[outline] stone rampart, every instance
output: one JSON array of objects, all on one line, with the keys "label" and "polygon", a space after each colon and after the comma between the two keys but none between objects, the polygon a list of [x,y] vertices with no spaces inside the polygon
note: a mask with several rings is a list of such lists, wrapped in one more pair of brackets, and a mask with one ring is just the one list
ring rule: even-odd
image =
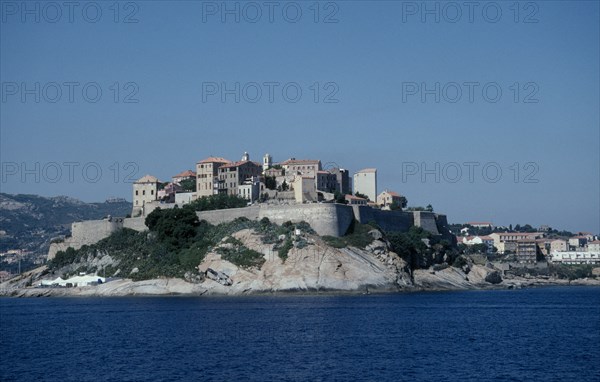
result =
[{"label": "stone rampart", "polygon": [[[249,207],[197,212],[198,218],[215,225],[231,221],[237,218],[244,217],[253,220],[259,220],[265,217],[278,225],[288,221],[295,223],[306,221],[319,235],[344,236],[354,219],[364,224],[374,221],[384,230],[406,232],[413,225],[418,226],[436,235],[440,235],[452,241],[452,236],[448,229],[446,216],[423,211],[410,212],[396,211],[385,211],[366,206],[352,206],[330,203],[312,203],[310,204],[301,204],[279,205],[263,204]],[[128,228],[143,232],[146,228],[143,217],[136,218],[117,218],[79,222],[72,224],[72,236],[59,243],[53,243],[50,247],[48,259],[52,259],[58,251],[71,247],[77,249],[84,245],[93,244],[109,236],[114,232],[122,228]]]}]

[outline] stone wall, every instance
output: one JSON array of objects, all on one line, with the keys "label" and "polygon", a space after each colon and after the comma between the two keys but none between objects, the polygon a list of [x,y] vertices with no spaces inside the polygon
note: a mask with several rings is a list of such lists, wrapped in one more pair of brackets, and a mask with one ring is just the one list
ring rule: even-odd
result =
[{"label": "stone wall", "polygon": [[260,211],[259,218],[267,217],[272,222],[279,224],[289,221],[296,223],[302,221],[306,221],[320,235],[343,236],[354,219],[352,209],[350,206],[328,203],[326,204],[302,204],[283,206],[270,206],[261,207]]},{"label": "stone wall", "polygon": [[414,225],[422,228],[438,236],[440,233],[437,226],[435,214],[433,212],[419,211],[412,212],[413,216]]},{"label": "stone wall", "polygon": [[200,220],[205,220],[211,224],[215,225],[231,221],[237,218],[241,217],[245,217],[251,220],[259,220],[259,214],[260,206],[249,206],[251,207],[240,208],[224,209],[220,210],[206,211],[197,212],[197,215]]},{"label": "stone wall", "polygon": [[66,238],[62,243],[51,243],[48,254],[48,260],[53,259],[59,251],[63,251],[70,247],[77,249],[81,248],[84,245],[91,245],[109,236],[113,233],[123,228],[124,224],[124,218],[111,218],[110,220],[106,219],[100,220],[92,220],[72,223],[71,228],[71,237]]},{"label": "stone wall", "polygon": [[352,207],[357,221],[362,224],[366,224],[372,221],[378,224],[384,231],[395,231],[406,232],[412,225],[417,225],[413,218],[413,214],[409,212],[397,211],[385,211],[366,206],[361,206],[357,205]]},{"label": "stone wall", "polygon": [[[228,222],[240,217],[244,217],[254,221],[267,217],[272,223],[281,224],[287,221],[295,223],[306,221],[319,235],[344,236],[354,219],[364,224],[374,221],[384,230],[406,232],[413,225],[418,226],[436,235],[442,235],[445,239],[454,240],[448,229],[446,216],[422,211],[414,212],[392,211],[384,211],[366,206],[353,206],[330,203],[313,203],[309,204],[274,205],[264,204],[242,208],[197,212],[199,219],[204,220],[214,225]],[[147,229],[144,222],[146,218],[139,217],[135,218],[114,218],[110,220],[97,220],[72,223],[72,236],[61,243],[55,243],[50,246],[48,259],[52,259],[58,251],[71,247],[77,249],[84,245],[89,245],[107,237],[114,232],[122,228],[129,228],[138,231],[143,231]]]},{"label": "stone wall", "polygon": [[123,228],[127,228],[135,230],[140,232],[148,229],[145,224],[145,218],[141,217],[137,217],[139,218],[125,218],[123,221]]}]

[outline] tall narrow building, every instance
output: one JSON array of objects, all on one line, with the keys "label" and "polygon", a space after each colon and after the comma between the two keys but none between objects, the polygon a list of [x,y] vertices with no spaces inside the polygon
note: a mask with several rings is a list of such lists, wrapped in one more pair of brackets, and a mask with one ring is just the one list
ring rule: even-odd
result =
[{"label": "tall narrow building", "polygon": [[197,184],[196,193],[196,197],[200,198],[204,196],[210,196],[216,194],[218,190],[217,183],[218,185],[218,169],[222,166],[231,163],[229,160],[219,157],[210,157],[200,161],[196,164]]},{"label": "tall narrow building", "polygon": [[358,192],[368,197],[370,201],[375,202],[377,201],[377,172],[376,168],[366,168],[355,173],[353,177],[353,181],[354,193]]}]

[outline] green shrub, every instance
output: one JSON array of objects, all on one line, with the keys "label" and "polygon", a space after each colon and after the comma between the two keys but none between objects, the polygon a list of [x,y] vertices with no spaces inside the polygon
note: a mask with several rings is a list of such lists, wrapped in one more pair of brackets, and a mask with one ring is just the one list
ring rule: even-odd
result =
[{"label": "green shrub", "polygon": [[285,261],[287,259],[289,251],[293,248],[293,243],[291,239],[287,238],[284,243],[279,249],[278,247],[278,255],[281,259]]}]

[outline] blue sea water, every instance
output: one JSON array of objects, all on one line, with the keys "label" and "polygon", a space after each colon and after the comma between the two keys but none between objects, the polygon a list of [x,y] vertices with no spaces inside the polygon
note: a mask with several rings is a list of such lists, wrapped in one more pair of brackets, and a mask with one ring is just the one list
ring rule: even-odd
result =
[{"label": "blue sea water", "polygon": [[600,288],[559,287],[508,291],[481,291],[342,296],[264,296],[217,298],[160,297],[98,298],[0,299],[0,381],[314,381],[600,381]]}]

